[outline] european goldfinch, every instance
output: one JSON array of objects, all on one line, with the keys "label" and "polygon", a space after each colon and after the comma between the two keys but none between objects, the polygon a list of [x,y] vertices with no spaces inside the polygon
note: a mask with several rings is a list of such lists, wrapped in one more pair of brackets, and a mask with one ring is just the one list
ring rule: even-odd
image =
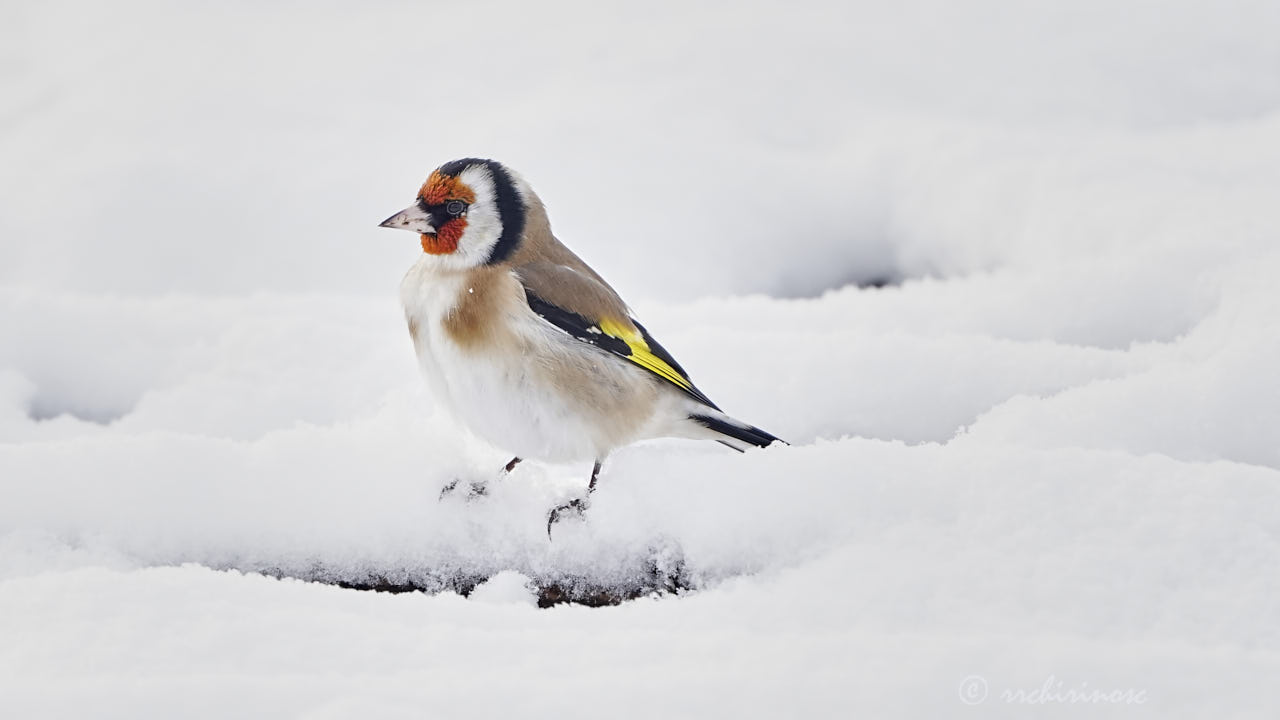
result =
[{"label": "european goldfinch", "polygon": [[[510,471],[523,457],[555,462],[595,460],[586,495],[594,490],[602,462],[613,449],[644,439],[668,436],[713,439],[738,450],[777,442],[776,436],[727,416],[693,384],[688,374],[633,316],[611,285],[553,236],[542,201],[519,175],[494,160],[468,158],[446,163],[430,174],[412,205],[382,222],[381,226],[420,233],[423,254],[405,275],[399,290],[417,357],[434,394],[460,422],[486,441],[515,455],[505,470]],[[551,511],[547,530],[562,511],[586,509],[586,496]]]}]

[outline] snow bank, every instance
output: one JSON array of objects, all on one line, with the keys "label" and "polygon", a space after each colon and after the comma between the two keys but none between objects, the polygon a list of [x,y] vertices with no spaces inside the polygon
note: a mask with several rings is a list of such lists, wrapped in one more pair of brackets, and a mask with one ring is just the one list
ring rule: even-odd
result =
[{"label": "snow bank", "polygon": [[[415,703],[500,712],[506,703],[472,698],[456,669],[483,665],[534,708],[566,702],[544,671],[525,674],[525,662],[566,647],[560,671],[588,680],[572,694],[579,709],[657,683],[690,702],[719,692],[717,707],[796,709],[825,714],[853,707],[898,708],[902,694],[929,690],[906,704],[920,715],[956,707],[955,685],[976,672],[998,691],[1039,688],[1047,679],[1145,691],[1156,714],[1254,706],[1246,692],[1222,699],[1219,688],[1280,669],[1273,609],[1280,578],[1268,569],[1280,548],[1274,390],[1273,293],[1244,268],[1225,274],[1219,302],[1185,334],[1116,348],[1079,345],[1032,333],[1033,320],[1000,333],[1001,319],[955,309],[950,293],[979,307],[1008,291],[1004,273],[832,293],[814,301],[753,298],[653,307],[652,326],[726,407],[789,437],[795,445],[738,455],[711,444],[653,441],[614,455],[586,520],[561,523],[550,542],[543,529],[546,510],[580,491],[588,468],[524,464],[477,502],[436,498],[445,482],[494,476],[506,457],[469,439],[419,390],[396,307],[382,302],[309,303],[294,297],[215,301],[6,296],[28,321],[49,328],[79,317],[109,336],[176,318],[208,318],[201,331],[159,333],[165,343],[106,344],[104,371],[145,387],[122,416],[106,425],[68,415],[33,420],[30,399],[42,385],[58,386],[55,364],[10,365],[6,441],[0,448],[5,503],[0,508],[0,634],[10,638],[0,662],[14,679],[10,707],[33,708],[56,686],[67,714],[86,703],[159,712],[218,689],[238,699],[209,702],[210,714],[277,703],[339,717],[372,696],[393,714],[411,714]],[[682,588],[693,596],[632,605],[605,619],[560,613],[547,620],[521,613],[549,588],[580,601]],[[208,569],[228,568],[356,585],[415,586],[444,594],[369,600]],[[495,615],[469,609],[449,591],[468,591]],[[147,692],[109,689],[133,676],[149,679]],[[75,355],[63,371],[93,372],[93,363]],[[275,650],[254,651],[248,637],[271,638]],[[188,649],[179,670],[165,669],[180,647]]]}]

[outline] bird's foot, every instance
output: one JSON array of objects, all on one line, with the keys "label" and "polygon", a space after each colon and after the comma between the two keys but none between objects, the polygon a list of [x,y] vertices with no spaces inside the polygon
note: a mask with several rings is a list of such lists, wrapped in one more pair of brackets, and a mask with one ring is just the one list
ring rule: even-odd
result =
[{"label": "bird's foot", "polygon": [[467,481],[464,486],[462,480],[455,478],[441,489],[438,500],[442,501],[460,491],[460,485],[466,489],[463,498],[468,501],[474,500],[480,497],[487,496],[488,491],[486,482],[477,482]]},{"label": "bird's foot", "polygon": [[[467,491],[464,497],[469,501],[488,495],[488,481],[484,480],[466,482]],[[460,478],[455,478],[441,489],[439,497],[441,501],[455,493],[462,482]],[[505,465],[499,474],[498,479],[509,475],[521,461],[520,457],[515,457]]]},{"label": "bird's foot", "polygon": [[575,514],[579,519],[583,517],[589,505],[587,499],[583,498],[578,498],[559,506],[551,510],[548,516],[547,525],[547,534],[550,539],[552,526],[558,522],[565,516],[569,514]]}]

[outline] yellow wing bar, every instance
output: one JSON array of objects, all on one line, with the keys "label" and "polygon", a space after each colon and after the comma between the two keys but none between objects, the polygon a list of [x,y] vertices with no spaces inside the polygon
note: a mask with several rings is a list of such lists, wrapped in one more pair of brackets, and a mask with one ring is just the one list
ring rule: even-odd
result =
[{"label": "yellow wing bar", "polygon": [[714,409],[720,409],[695,386],[676,360],[653,338],[641,324],[633,319],[601,318],[598,322],[548,302],[526,287],[525,292],[531,310],[544,320],[575,338],[628,361],[670,383],[697,401]]},{"label": "yellow wing bar", "polygon": [[609,318],[599,321],[599,328],[605,334],[623,341],[632,352],[625,358],[688,391],[693,391],[693,385],[687,378],[668,363],[654,354],[640,332]]}]

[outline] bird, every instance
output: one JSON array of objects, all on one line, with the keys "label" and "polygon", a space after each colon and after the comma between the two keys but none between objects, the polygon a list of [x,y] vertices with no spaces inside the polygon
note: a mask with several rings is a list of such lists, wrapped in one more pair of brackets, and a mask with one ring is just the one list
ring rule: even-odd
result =
[{"label": "bird", "polygon": [[508,474],[524,459],[559,463],[593,461],[585,494],[548,512],[547,531],[568,511],[585,512],[606,458],[613,450],[647,438],[674,437],[714,440],[739,451],[781,442],[777,436],[727,415],[697,387],[682,366],[659,344],[607,281],[553,235],[545,205],[520,174],[493,159],[465,158],[444,163],[429,174],[410,206],[385,219],[379,226],[418,233],[422,252],[401,281],[400,296],[417,359],[434,397],[447,407],[455,421],[495,447],[515,455],[503,470]]}]

